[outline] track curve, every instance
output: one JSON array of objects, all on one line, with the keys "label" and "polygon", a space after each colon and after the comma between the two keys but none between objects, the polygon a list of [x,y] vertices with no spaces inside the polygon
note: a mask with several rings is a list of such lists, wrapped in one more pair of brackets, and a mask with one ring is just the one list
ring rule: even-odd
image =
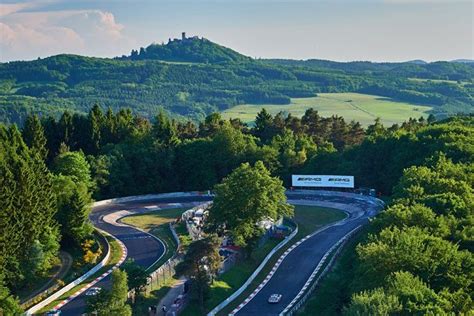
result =
[{"label": "track curve", "polygon": [[[369,217],[373,216],[382,208],[382,204],[375,199],[354,194],[344,194],[325,192],[321,194],[308,194],[303,192],[287,194],[290,203],[324,206],[339,209],[348,213],[348,217],[312,234],[286,255],[268,281],[255,291],[234,310],[230,315],[280,315],[298,294],[327,251],[343,237],[356,228],[367,223]],[[268,304],[268,298],[273,294],[282,294],[282,300],[277,304]]]},{"label": "track curve", "polygon": [[[121,241],[127,249],[127,259],[132,258],[140,266],[147,268],[154,264],[164,254],[165,250],[163,243],[159,240],[144,232],[129,226],[117,223],[114,214],[122,211],[145,212],[150,210],[147,207],[163,204],[169,204],[178,203],[183,204],[209,201],[212,199],[208,196],[188,196],[184,197],[162,198],[153,198],[146,200],[119,202],[94,207],[91,213],[90,218],[94,226],[112,235]],[[78,296],[60,308],[62,315],[70,316],[76,316],[84,313],[87,306],[85,292]],[[99,281],[95,286],[103,288],[111,288],[110,275]]]},{"label": "track curve", "polygon": [[[288,254],[265,287],[236,313],[240,315],[278,315],[291,301],[297,294],[304,284],[324,253],[345,234],[354,228],[367,222],[369,217],[375,215],[381,206],[369,198],[356,195],[341,194],[334,192],[287,192],[287,196],[290,202],[296,203],[290,200],[295,200],[312,205],[320,205],[345,210],[349,214],[347,218],[316,234],[301,244]],[[160,241],[144,232],[129,226],[118,223],[114,220],[114,214],[121,211],[144,212],[149,211],[148,207],[163,204],[171,204],[176,203],[192,205],[194,203],[211,201],[213,197],[205,195],[190,195],[181,197],[152,197],[148,199],[130,200],[122,202],[113,202],[109,204],[93,207],[90,217],[94,226],[109,233],[124,243],[127,250],[127,258],[133,258],[137,264],[145,268],[151,267],[165,252],[164,246]],[[81,315],[86,309],[86,297],[84,293],[61,307],[62,315]],[[268,296],[273,293],[284,293],[281,304],[271,305],[267,303]],[[104,288],[110,288],[110,275],[94,285]]]}]

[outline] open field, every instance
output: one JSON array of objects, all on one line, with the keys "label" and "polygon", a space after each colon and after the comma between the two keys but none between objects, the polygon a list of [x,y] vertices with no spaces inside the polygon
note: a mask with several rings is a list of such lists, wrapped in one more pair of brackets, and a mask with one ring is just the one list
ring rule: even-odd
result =
[{"label": "open field", "polygon": [[293,98],[289,105],[275,105],[269,104],[255,105],[247,104],[234,107],[223,112],[222,115],[225,118],[238,118],[247,123],[253,124],[256,115],[262,108],[266,108],[273,116],[281,111],[289,113],[300,118],[308,108],[313,108],[319,112],[321,116],[330,116],[336,114],[342,116],[348,121],[352,120],[359,121],[362,125],[366,126],[372,123],[376,117],[380,117],[384,125],[390,126],[395,123],[399,123],[404,121],[411,117],[428,116],[427,112],[432,108],[429,106],[425,106],[396,101],[389,98],[371,95],[355,93],[320,93],[317,97],[307,98]]}]

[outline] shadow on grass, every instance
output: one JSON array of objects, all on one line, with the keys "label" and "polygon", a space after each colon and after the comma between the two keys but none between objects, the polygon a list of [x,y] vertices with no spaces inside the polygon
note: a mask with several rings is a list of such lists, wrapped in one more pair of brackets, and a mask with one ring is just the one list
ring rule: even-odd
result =
[{"label": "shadow on grass", "polygon": [[143,293],[139,296],[137,298],[135,302],[132,306],[133,315],[148,315],[148,308],[153,305],[157,305],[173,286],[177,279],[171,278],[163,284],[147,293]]}]

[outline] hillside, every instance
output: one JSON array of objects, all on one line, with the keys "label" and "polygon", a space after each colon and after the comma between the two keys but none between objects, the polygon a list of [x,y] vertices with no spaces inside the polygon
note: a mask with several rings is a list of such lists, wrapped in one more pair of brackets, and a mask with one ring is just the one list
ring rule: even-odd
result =
[{"label": "hillside", "polygon": [[153,44],[129,55],[113,59],[85,57],[74,55],[59,55],[33,61],[0,63],[0,121],[10,123],[22,123],[27,115],[32,112],[56,117],[66,109],[72,112],[86,113],[95,103],[115,110],[127,106],[135,113],[151,118],[162,108],[177,118],[184,117],[199,121],[212,112],[225,110],[241,104],[291,104],[293,98],[308,98],[320,93],[337,93],[354,92],[381,96],[407,103],[432,107],[431,113],[441,117],[460,112],[473,112],[474,98],[474,64],[442,62],[425,64],[352,62],[348,63],[314,60],[303,61],[287,60],[254,60],[205,39],[192,38],[183,40],[173,40],[164,45]]},{"label": "hillside", "polygon": [[196,36],[188,38],[183,34],[183,39],[169,39],[168,44],[152,44],[145,48],[140,48],[140,50],[132,50],[131,55],[122,57],[121,59],[140,60],[156,60],[180,62],[216,63],[237,62],[249,62],[251,59],[233,50],[212,42],[204,38],[199,38]]}]

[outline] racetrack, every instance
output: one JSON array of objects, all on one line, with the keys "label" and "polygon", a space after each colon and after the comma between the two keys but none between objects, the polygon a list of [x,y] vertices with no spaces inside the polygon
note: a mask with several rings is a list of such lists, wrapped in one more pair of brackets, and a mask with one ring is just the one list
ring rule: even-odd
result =
[{"label": "racetrack", "polygon": [[[370,216],[374,215],[380,207],[367,198],[356,195],[342,196],[338,192],[322,193],[314,192],[291,192],[287,193],[289,201],[294,204],[306,204],[330,207],[346,211],[349,215],[346,219],[335,224],[309,238],[288,254],[267,284],[244,306],[237,313],[241,315],[277,315],[293,300],[305,283],[325,253],[330,248],[343,236],[359,225],[365,224]],[[165,252],[163,245],[160,241],[137,229],[115,222],[116,213],[123,213],[123,211],[129,211],[133,213],[149,211],[149,207],[175,203],[190,204],[212,200],[210,196],[197,195],[193,196],[158,198],[151,198],[147,200],[120,202],[94,207],[90,217],[94,226],[111,234],[123,242],[128,251],[127,258],[132,258],[141,266],[147,268],[154,264]],[[86,297],[83,293],[62,307],[62,315],[81,315],[86,309]],[[267,303],[268,297],[275,292],[283,294],[281,303],[272,305]],[[110,275],[94,285],[104,288],[110,288]]]},{"label": "racetrack", "polygon": [[[336,208],[344,211],[349,214],[347,218],[315,233],[290,252],[281,262],[279,266],[270,279],[261,289],[250,296],[232,312],[236,315],[279,315],[299,293],[314,270],[328,250],[343,237],[354,229],[368,222],[368,218],[378,212],[382,206],[369,198],[350,194],[344,196],[293,194],[289,192],[288,197],[291,204],[309,204]],[[271,294],[282,294],[282,300],[277,304],[269,304],[268,299]]]},{"label": "racetrack", "polygon": [[[143,212],[150,211],[146,207],[165,204],[180,203],[191,203],[211,200],[206,196],[193,196],[191,197],[161,198],[146,200],[115,203],[94,207],[90,216],[92,222],[94,226],[109,233],[122,241],[127,249],[127,258],[133,258],[136,263],[142,267],[147,268],[154,264],[164,254],[165,250],[163,245],[160,241],[145,233],[132,227],[121,224],[114,221],[114,213],[122,211]],[[81,315],[86,310],[86,297],[84,292],[61,308],[62,315],[69,315],[73,316]],[[110,288],[110,275],[94,285],[103,288]]]}]

